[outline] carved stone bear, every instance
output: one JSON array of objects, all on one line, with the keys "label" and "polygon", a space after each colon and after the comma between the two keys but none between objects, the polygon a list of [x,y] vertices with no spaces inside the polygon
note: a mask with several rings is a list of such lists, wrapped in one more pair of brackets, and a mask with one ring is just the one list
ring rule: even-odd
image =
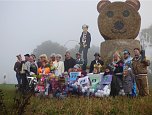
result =
[{"label": "carved stone bear", "polygon": [[127,0],[124,2],[119,1],[115,2],[111,2],[108,0],[102,0],[98,3],[97,7],[98,13],[99,11],[98,23],[98,27],[101,34],[105,40],[105,42],[102,42],[101,45],[101,58],[105,61],[109,60],[112,56],[112,55],[116,50],[123,51],[124,49],[128,49],[131,53],[132,56],[133,54],[133,49],[137,47],[137,48],[141,48],[140,42],[137,40],[134,39],[138,36],[141,24],[141,19],[140,15],[138,11],[140,7],[140,2],[137,0]]}]

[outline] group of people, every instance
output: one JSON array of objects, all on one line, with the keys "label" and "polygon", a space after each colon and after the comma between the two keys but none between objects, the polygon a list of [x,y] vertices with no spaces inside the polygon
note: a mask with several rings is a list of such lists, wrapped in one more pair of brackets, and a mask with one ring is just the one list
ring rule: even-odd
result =
[{"label": "group of people", "polygon": [[[37,60],[35,54],[28,54],[24,55],[26,60],[22,60],[22,55],[17,55],[17,61],[14,66],[14,71],[16,72],[16,76],[18,83],[18,87],[22,86],[22,92],[26,92],[28,90],[29,86],[28,76],[36,77],[37,81],[37,85],[36,89],[39,91],[43,91],[47,95],[52,94],[56,96],[56,94],[68,94],[70,91],[74,94],[78,94],[93,95],[98,97],[109,96],[109,95],[114,96],[122,95],[133,96],[137,96],[137,94],[141,96],[145,96],[149,95],[148,81],[147,74],[147,68],[150,64],[149,60],[146,60],[146,56],[142,55],[140,49],[136,48],[134,50],[134,57],[132,58],[129,51],[125,50],[121,52],[116,51],[113,55],[113,60],[108,64],[106,66],[101,58],[99,53],[94,53],[95,59],[90,63],[89,71],[83,66],[87,66],[85,62],[81,57],[80,52],[76,53],[76,59],[72,58],[70,53],[68,50],[65,54],[65,59],[63,62],[62,55],[53,53],[48,59],[46,54],[41,54]],[[93,82],[88,76],[91,74],[99,74],[103,73],[100,81],[96,85],[95,89],[91,89]],[[80,73],[75,80],[71,82],[70,73],[72,72],[78,72]],[[122,56],[120,53],[123,53],[123,58]],[[136,93],[138,89],[139,93]]]},{"label": "group of people", "polygon": [[[122,95],[126,94],[130,96],[135,96],[138,94],[141,96],[148,96],[149,94],[148,80],[147,75],[148,72],[147,67],[148,66],[150,65],[150,61],[148,60],[146,60],[145,54],[141,52],[139,48],[135,48],[134,51],[134,55],[133,59],[130,55],[130,53],[128,50],[124,50],[123,55],[124,53],[123,59],[121,56],[117,51],[113,56],[113,61],[111,65],[110,65],[113,69],[113,78],[111,86],[111,95],[113,95],[113,96],[121,94]],[[137,93],[137,89],[139,92],[140,93]],[[137,88],[136,87],[137,85]]]},{"label": "group of people", "polygon": [[[70,92],[77,94],[93,95],[98,97],[109,96],[109,95],[114,96],[120,95],[135,96],[138,94],[141,96],[145,96],[149,95],[148,81],[147,74],[147,68],[150,64],[149,60],[146,60],[145,54],[138,48],[134,48],[134,57],[132,58],[129,51],[126,49],[122,52],[116,51],[113,55],[111,62],[109,62],[106,66],[99,53],[94,53],[95,59],[91,63],[88,71],[87,66],[88,61],[87,57],[88,49],[90,48],[91,36],[88,30],[88,25],[83,25],[82,28],[83,31],[80,38],[80,48],[78,53],[76,53],[76,59],[72,58],[70,53],[68,50],[65,54],[65,59],[63,62],[62,55],[53,53],[48,59],[46,54],[41,54],[37,60],[35,54],[28,54],[24,55],[26,60],[22,60],[22,55],[17,55],[17,61],[14,66],[14,71],[16,72],[16,76],[18,83],[18,87],[22,87],[21,90],[24,94],[29,87],[29,77],[35,77],[37,81],[37,85],[35,89],[40,92],[45,92],[46,95],[51,94],[55,95],[65,93],[63,94],[67,94]],[[89,78],[90,74],[99,74],[100,80],[90,77]],[[71,72],[79,72],[80,74],[72,76]],[[139,93],[136,93],[138,89]],[[83,56],[81,59],[81,54]],[[123,56],[121,55],[123,52]]]}]

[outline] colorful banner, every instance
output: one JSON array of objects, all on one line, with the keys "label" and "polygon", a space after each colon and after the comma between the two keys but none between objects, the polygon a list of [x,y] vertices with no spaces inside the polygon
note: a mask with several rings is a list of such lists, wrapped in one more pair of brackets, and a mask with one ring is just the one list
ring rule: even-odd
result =
[{"label": "colorful banner", "polygon": [[101,82],[103,75],[104,74],[90,74],[88,75],[91,83],[91,89],[96,89],[97,85]]},{"label": "colorful banner", "polygon": [[112,75],[106,75],[104,76],[103,77],[101,83],[102,84],[107,84],[105,85],[111,84],[112,79]]},{"label": "colorful banner", "polygon": [[76,81],[78,76],[81,76],[81,72],[70,72],[70,79],[69,77],[70,83],[72,81]]},{"label": "colorful banner", "polygon": [[89,81],[88,76],[84,76],[86,77],[80,78],[78,80],[78,85],[83,86],[89,84]]}]

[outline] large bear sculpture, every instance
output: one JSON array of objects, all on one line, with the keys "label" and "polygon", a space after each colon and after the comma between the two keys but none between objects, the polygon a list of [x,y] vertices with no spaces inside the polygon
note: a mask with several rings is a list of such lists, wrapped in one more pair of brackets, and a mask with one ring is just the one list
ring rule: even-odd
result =
[{"label": "large bear sculpture", "polygon": [[101,43],[100,52],[101,50],[101,58],[107,63],[109,63],[111,61],[112,55],[114,52],[119,50],[121,53],[124,49],[128,49],[131,53],[132,56],[133,54],[133,49],[136,48],[140,48],[141,50],[141,46],[139,40],[135,40],[137,37],[139,33],[141,24],[141,19],[140,15],[138,11],[140,7],[140,2],[137,0],[127,0],[124,2],[119,1],[115,2],[111,2],[108,0],[102,0],[98,3],[97,7],[98,13],[99,11],[98,22],[98,27],[101,34],[105,40],[105,41]]}]

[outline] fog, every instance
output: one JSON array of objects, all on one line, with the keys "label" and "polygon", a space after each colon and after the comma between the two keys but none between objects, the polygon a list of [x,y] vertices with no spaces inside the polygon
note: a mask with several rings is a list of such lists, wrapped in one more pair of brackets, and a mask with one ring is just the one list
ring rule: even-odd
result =
[{"label": "fog", "polygon": [[[0,62],[0,83],[3,83],[3,76],[6,75],[6,79],[7,83],[16,83],[15,72],[13,71],[13,67],[16,60],[16,55],[19,54],[31,53],[35,47],[43,42],[43,41],[50,40],[54,42],[57,42],[63,45],[69,40],[77,40],[78,42],[82,31],[81,27],[84,23],[89,25],[89,31],[92,36],[92,40],[91,45],[95,45],[99,46],[102,41],[104,40],[101,36],[98,30],[97,23],[98,11],[97,13],[96,7],[99,0],[15,0],[0,0],[0,57],[1,55]],[[140,12],[142,19],[142,24],[141,29],[149,27],[152,23],[152,16],[150,12],[152,9],[152,1],[141,0],[141,5]],[[65,45],[70,48],[78,43],[72,42],[68,44]],[[117,1],[113,0],[111,1]]]}]

